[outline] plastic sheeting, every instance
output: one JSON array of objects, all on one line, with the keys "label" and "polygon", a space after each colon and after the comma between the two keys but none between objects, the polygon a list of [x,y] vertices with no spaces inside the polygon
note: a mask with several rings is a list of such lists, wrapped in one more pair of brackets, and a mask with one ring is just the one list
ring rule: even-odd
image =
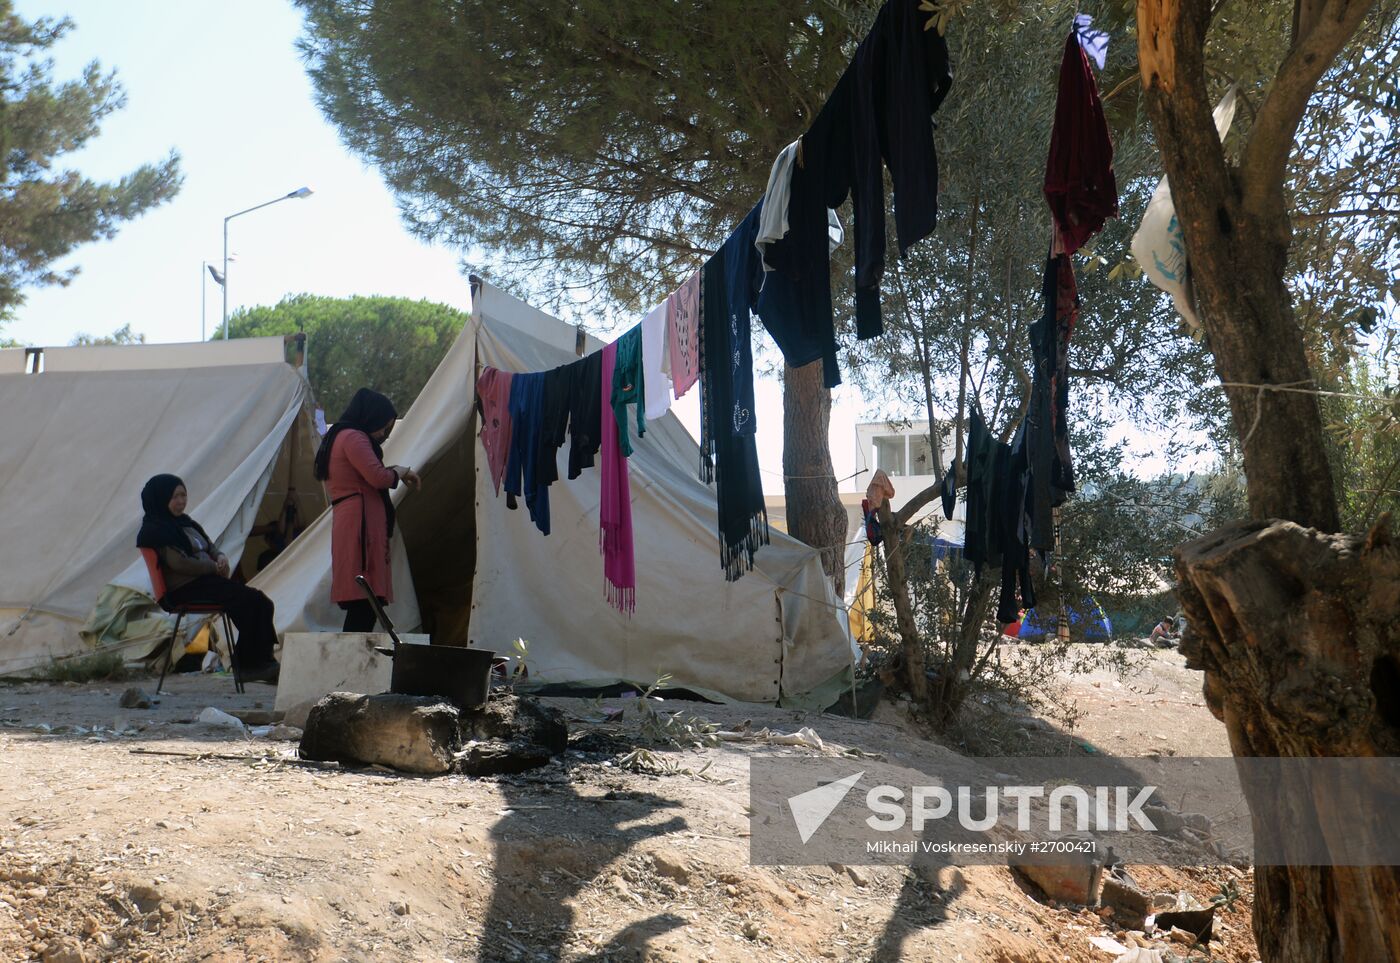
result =
[{"label": "plastic sheeting", "polygon": [[[474,300],[473,318],[385,445],[386,463],[412,466],[424,474],[422,492],[395,491],[400,520],[392,546],[396,600],[389,613],[400,630],[427,629],[437,641],[464,642],[509,653],[516,637],[528,641],[531,682],[599,685],[622,681],[644,686],[669,673],[672,685],[743,701],[825,706],[848,684],[852,655],[844,610],[833,594],[816,552],[779,532],[757,555],[755,570],[734,584],[725,582],[718,554],[714,491],[698,480],[699,449],[673,414],[652,422],[629,462],[638,578],[636,614],[630,619],[604,603],[603,561],[599,552],[599,479],[595,470],[551,487],[552,535],[540,536],[523,510],[512,512],[490,487],[473,415],[475,379],[481,364],[516,371],[542,370],[574,360],[576,346],[596,351],[601,343],[485,284]],[[336,631],[344,618],[329,600],[329,516],[319,521],[253,582],[276,602],[279,630]]]}]

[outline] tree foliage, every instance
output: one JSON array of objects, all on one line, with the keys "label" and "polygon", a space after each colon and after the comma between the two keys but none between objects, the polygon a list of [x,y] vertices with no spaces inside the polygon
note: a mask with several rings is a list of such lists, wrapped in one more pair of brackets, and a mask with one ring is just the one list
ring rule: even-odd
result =
[{"label": "tree foliage", "polygon": [[317,399],[332,421],[343,410],[356,390],[363,386],[384,393],[393,401],[401,416],[406,413],[466,323],[468,315],[454,308],[424,300],[384,297],[356,297],[341,299],[304,294],[287,297],[275,306],[240,309],[229,318],[230,337],[282,336],[303,331],[307,336],[307,373]]},{"label": "tree foliage", "polygon": [[822,104],[879,3],[875,0],[821,4],[790,0],[765,5],[760,15],[743,0],[683,0],[679,4],[594,0],[554,5],[495,0],[298,0],[308,28],[301,46],[322,107],[352,149],[377,167],[397,194],[406,220],[418,234],[500,260],[472,266],[498,281],[553,295],[590,289],[604,306],[647,307],[700,265],[761,196],[773,159],[783,146],[801,134]]},{"label": "tree foliage", "polygon": [[147,341],[145,334],[133,331],[131,324],[127,323],[109,335],[97,336],[86,333],[77,333],[69,344],[73,346],[119,345],[143,344]]},{"label": "tree foliage", "polygon": [[59,82],[53,76],[53,63],[44,53],[73,28],[70,19],[45,17],[28,23],[14,13],[12,0],[0,0],[0,322],[24,302],[26,288],[71,282],[79,267],[58,268],[54,264],[83,243],[113,237],[122,224],[175,196],[181,181],[178,158],[174,152],[158,163],[144,165],[113,182],[95,181],[62,166],[64,156],[80,149],[99,133],[102,120],[125,105],[125,97],[112,72],[104,72],[96,61],[89,63],[77,79]]},{"label": "tree foliage", "polygon": [[[619,309],[635,313],[656,303],[703,263],[762,195],[773,160],[815,117],[879,6],[881,0],[845,0],[821,4],[784,0],[756,10],[741,0],[684,0],[674,3],[585,0],[562,5],[473,0],[298,0],[308,26],[302,47],[321,105],[352,149],[378,168],[396,193],[408,225],[422,236],[464,249],[476,272],[583,322]],[[784,411],[803,415],[785,423],[784,474],[789,533],[819,548],[843,542],[845,525],[827,443],[830,395],[814,375],[795,372],[784,378]],[[840,558],[829,552],[822,557],[828,575],[840,582]],[[849,271],[844,274],[838,313],[850,312]]]},{"label": "tree foliage", "polygon": [[[940,228],[900,263],[896,280],[886,285],[887,312],[896,319],[883,339],[861,344],[847,359],[865,393],[895,412],[933,406],[933,418],[949,430],[964,422],[973,395],[995,430],[1008,433],[1019,420],[1030,385],[1029,325],[1042,314],[1041,281],[1050,240],[1050,220],[1042,189],[1065,33],[1077,7],[1071,2],[1016,4],[1014,17],[990,5],[973,5],[960,12],[948,37],[957,73],[955,92],[939,114],[940,167],[943,171]],[[1116,32],[1100,82],[1113,130],[1121,212],[1075,261],[1083,308],[1070,345],[1072,413],[1107,410],[1142,427],[1166,431],[1186,425],[1220,432],[1220,394],[1209,386],[1209,357],[1203,346],[1183,336],[1170,304],[1144,280],[1119,267],[1129,258],[1128,245],[1158,175],[1150,133],[1133,97],[1134,49],[1116,37],[1124,24],[1105,23]],[[987,122],[988,103],[1014,102],[1017,108]],[[927,392],[921,375],[925,358],[931,375]]]}]

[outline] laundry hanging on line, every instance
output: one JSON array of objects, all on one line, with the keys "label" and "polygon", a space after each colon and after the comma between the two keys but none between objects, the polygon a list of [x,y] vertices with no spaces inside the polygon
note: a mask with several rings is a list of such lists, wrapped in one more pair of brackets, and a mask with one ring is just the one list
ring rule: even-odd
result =
[{"label": "laundry hanging on line", "polygon": [[1003,623],[1017,621],[1018,608],[1034,606],[1034,587],[1030,577],[1031,552],[1036,550],[1044,561],[1055,546],[1053,511],[1075,488],[1068,424],[1069,374],[1068,349],[1081,306],[1071,256],[1118,211],[1110,139],[1088,53],[1100,54],[1106,41],[1078,18],[1065,44],[1044,190],[1052,218],[1052,239],[1042,282],[1042,314],[1028,329],[1032,360],[1032,387],[1027,409],[1009,446],[994,438],[979,413],[971,415],[967,451],[967,509],[965,557],[977,567],[1001,564],[1002,575],[997,617]]},{"label": "laundry hanging on line", "polygon": [[734,581],[753,568],[755,552],[770,540],[755,438],[756,424],[751,347],[751,307],[762,273],[758,251],[754,243],[762,207],[759,203],[703,269],[701,285],[701,478],[715,484],[721,561],[727,580]]},{"label": "laundry hanging on line", "polygon": [[[874,24],[801,141],[788,166],[785,217],[770,210],[768,224],[787,222],[787,234],[765,244],[764,262],[772,271],[763,279],[757,312],[789,364],[798,367],[821,359],[826,387],[840,384],[831,293],[828,212],[851,197],[854,211],[856,314],[858,338],[869,339],[883,334],[879,286],[884,273],[885,225],[883,170],[888,167],[894,187],[896,230],[901,257],[936,226],[938,173],[932,117],[951,88],[952,76],[946,40],[935,30],[924,29],[927,16],[919,11],[919,0],[890,0],[880,9]],[[783,195],[772,183],[785,159],[780,155],[765,199]]]},{"label": "laundry hanging on line", "polygon": [[[878,285],[883,275],[885,242],[884,169],[888,167],[894,187],[896,232],[901,256],[936,226],[938,173],[931,118],[948,92],[952,79],[946,41],[926,24],[917,0],[888,0],[810,129],[776,161],[765,196],[709,262],[612,347],[610,374],[586,359],[549,373],[523,373],[509,380],[508,426],[496,417],[488,431],[484,413],[482,438],[489,460],[505,448],[503,478],[510,506],[522,496],[538,529],[549,534],[548,486],[558,479],[554,454],[567,436],[570,441],[569,478],[594,465],[600,447],[606,461],[631,454],[626,409],[635,404],[639,439],[645,432],[649,409],[655,418],[698,381],[702,386],[702,477],[716,486],[722,566],[731,580],[752,569],[754,552],[770,538],[756,453],[751,336],[751,314],[756,312],[792,366],[821,360],[827,386],[841,383],[830,292],[830,254],[843,232],[833,212],[849,195],[855,210],[857,336],[870,339],[883,332]],[[618,598],[626,597],[625,575],[608,581]],[[760,230],[765,200],[772,206]],[[610,453],[614,434],[619,452]]]},{"label": "laundry hanging on line", "polygon": [[1056,231],[1056,250],[1071,255],[1100,230],[1107,219],[1119,216],[1112,144],[1098,89],[1089,60],[1075,32],[1071,31],[1065,42],[1043,193],[1050,207]]},{"label": "laundry hanging on line", "polygon": [[[630,615],[636,610],[636,583],[628,462],[629,446],[625,446],[627,427],[625,401],[621,407],[620,421],[618,414],[618,356],[621,352],[621,340],[605,347],[600,353],[602,390],[608,392],[608,403],[602,405],[602,427],[600,485],[600,548],[604,561],[605,593],[609,603],[619,610]],[[638,423],[644,420],[639,408]]]}]

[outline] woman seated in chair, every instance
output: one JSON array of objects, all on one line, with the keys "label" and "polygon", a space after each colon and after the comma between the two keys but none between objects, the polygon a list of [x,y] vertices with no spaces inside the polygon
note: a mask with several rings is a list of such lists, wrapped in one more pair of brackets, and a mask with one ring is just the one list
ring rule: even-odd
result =
[{"label": "woman seated in chair", "polygon": [[227,612],[238,632],[237,661],[240,675],[244,681],[277,682],[279,666],[272,656],[277,639],[273,621],[274,605],[262,592],[230,579],[230,563],[199,524],[185,513],[189,493],[180,477],[164,473],[151,478],[142,489],[141,499],[145,514],[136,542],[139,548],[155,549],[166,584],[166,595],[157,601],[165,608],[186,604],[216,604]]}]

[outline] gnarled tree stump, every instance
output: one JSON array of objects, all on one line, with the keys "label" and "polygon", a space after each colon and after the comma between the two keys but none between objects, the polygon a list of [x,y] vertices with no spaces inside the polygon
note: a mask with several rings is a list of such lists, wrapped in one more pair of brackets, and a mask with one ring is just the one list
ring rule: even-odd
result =
[{"label": "gnarled tree stump", "polygon": [[[1180,647],[1190,667],[1205,671],[1204,694],[1211,712],[1225,723],[1235,756],[1280,757],[1400,756],[1400,551],[1393,542],[1386,518],[1366,537],[1326,534],[1288,522],[1238,522],[1179,548],[1176,560],[1179,594],[1189,625]],[[1257,868],[1253,928],[1261,955],[1265,961],[1321,961],[1400,960],[1400,867],[1297,866]],[[1295,826],[1329,840],[1349,829],[1341,821],[1317,816],[1345,811],[1345,800],[1326,799],[1327,787],[1319,787],[1309,805],[1294,807]]]}]

